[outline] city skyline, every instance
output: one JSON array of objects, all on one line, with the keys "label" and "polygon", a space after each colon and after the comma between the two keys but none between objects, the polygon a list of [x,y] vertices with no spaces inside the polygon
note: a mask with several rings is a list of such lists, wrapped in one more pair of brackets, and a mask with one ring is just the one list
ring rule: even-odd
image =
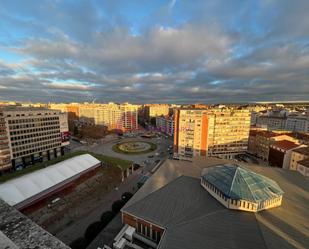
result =
[{"label": "city skyline", "polygon": [[45,1],[32,1],[22,4],[18,1],[2,1],[0,8],[0,17],[2,21],[0,25],[0,101],[67,102],[106,102],[159,103],[236,103],[270,101],[307,101],[309,89],[309,18],[307,14],[309,7],[309,2],[304,0],[294,1],[239,1],[231,3],[224,1],[133,1]]}]

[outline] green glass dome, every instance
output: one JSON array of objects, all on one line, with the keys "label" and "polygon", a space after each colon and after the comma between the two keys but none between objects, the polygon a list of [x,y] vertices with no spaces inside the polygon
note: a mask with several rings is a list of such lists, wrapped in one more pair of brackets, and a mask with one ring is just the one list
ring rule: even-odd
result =
[{"label": "green glass dome", "polygon": [[225,165],[216,166],[209,168],[203,170],[201,178],[206,181],[222,192],[226,197],[231,199],[238,200],[246,200],[252,202],[260,202],[282,196],[283,192],[276,182],[266,177],[256,173],[252,172],[252,171],[235,164]]}]

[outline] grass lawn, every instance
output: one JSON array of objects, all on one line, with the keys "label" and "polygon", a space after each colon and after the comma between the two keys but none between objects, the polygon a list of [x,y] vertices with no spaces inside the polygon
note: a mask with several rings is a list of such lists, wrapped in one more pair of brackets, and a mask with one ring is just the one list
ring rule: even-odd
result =
[{"label": "grass lawn", "polygon": [[[133,152],[132,150],[132,152],[121,150],[119,147],[122,143],[115,144],[112,148],[113,151],[119,153],[130,155],[130,154],[133,155],[143,154],[151,152],[157,149],[157,145],[153,143],[149,142],[141,141],[144,143],[146,143],[150,145],[150,148],[147,150],[143,151],[139,151]],[[122,142],[125,143],[129,143],[127,142]]]},{"label": "grass lawn", "polygon": [[107,164],[112,166],[119,167],[123,170],[127,169],[128,168],[132,165],[132,161],[124,160],[103,155],[93,153],[85,151],[76,151],[64,155],[60,157],[52,159],[52,160],[39,163],[37,163],[22,170],[18,171],[17,171],[0,176],[0,182],[4,182],[20,176],[24,175],[49,166],[60,162],[73,157],[80,155],[86,154],[90,154],[95,157],[99,160]]}]

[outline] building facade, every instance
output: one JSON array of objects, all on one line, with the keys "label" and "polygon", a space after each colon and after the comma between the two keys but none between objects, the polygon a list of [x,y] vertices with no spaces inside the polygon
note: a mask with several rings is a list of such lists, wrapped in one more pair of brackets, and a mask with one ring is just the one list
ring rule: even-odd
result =
[{"label": "building facade", "polygon": [[268,116],[258,116],[256,119],[256,125],[260,127],[264,127],[268,129],[269,130],[283,130],[285,129],[286,121],[286,117]]},{"label": "building facade", "polygon": [[144,106],[145,112],[147,117],[150,118],[161,116],[168,116],[170,113],[170,106],[167,104],[149,104]]},{"label": "building facade", "polygon": [[161,117],[156,117],[156,128],[160,131],[170,136],[173,136],[174,132],[174,119],[173,117],[169,117],[159,116]]},{"label": "building facade", "polygon": [[294,149],[303,147],[306,145],[300,145],[300,144],[285,140],[280,140],[282,141],[276,141],[274,144],[270,145],[269,152],[269,163],[271,166],[278,167],[286,169],[289,169],[291,160],[292,152]]},{"label": "building facade", "polygon": [[307,145],[306,147],[302,147],[297,149],[292,150],[290,163],[289,168],[291,170],[297,170],[298,162],[309,158],[309,148]]},{"label": "building facade", "polygon": [[80,123],[90,125],[101,125],[105,126],[110,130],[133,131],[138,129],[138,111],[139,105],[135,105],[127,103],[119,104],[113,103],[111,102],[107,104],[100,104],[90,103],[78,104],[74,103],[68,104],[55,104],[49,105],[49,109],[58,109],[64,112],[68,112],[68,120],[78,120]]},{"label": "building facade", "polygon": [[287,140],[298,144],[298,139],[295,138],[291,135],[269,131],[261,130],[262,131],[256,130],[250,130],[249,137],[248,148],[248,152],[249,152],[262,159],[267,162],[269,158],[269,147],[277,141]]},{"label": "building facade", "polygon": [[309,177],[309,158],[305,159],[300,161],[298,161],[297,166],[297,171],[303,175],[307,177]]},{"label": "building facade", "polygon": [[291,116],[287,118],[285,126],[285,129],[289,131],[297,132],[301,132],[308,133],[309,131],[309,117],[301,116]]},{"label": "building facade", "polygon": [[244,153],[247,149],[250,126],[250,114],[248,110],[225,109],[221,109],[178,109],[174,113],[174,120],[175,124],[174,131],[174,156],[178,157],[181,159],[189,159],[198,156],[215,156],[223,158],[233,158],[235,155]]},{"label": "building facade", "polygon": [[[0,154],[4,151],[6,155],[5,161],[2,160],[2,164],[0,167],[3,171],[10,168],[16,169],[25,167],[38,161],[50,160],[51,159],[60,156],[64,153],[64,146],[68,145],[68,140],[63,139],[63,134],[68,131],[68,127],[66,117],[59,111],[39,108],[6,107],[2,109],[2,130],[3,140],[6,144],[1,147]],[[7,153],[7,146],[9,149],[9,153]]]}]

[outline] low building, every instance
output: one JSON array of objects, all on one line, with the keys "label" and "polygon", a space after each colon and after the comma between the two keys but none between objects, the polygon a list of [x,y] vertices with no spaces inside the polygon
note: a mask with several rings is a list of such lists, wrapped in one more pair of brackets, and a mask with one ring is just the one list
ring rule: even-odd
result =
[{"label": "low building", "polygon": [[[231,161],[209,157],[205,159],[197,158],[191,162],[171,160],[167,160],[158,170],[129,201],[122,210],[122,219],[124,226],[131,227],[134,231],[130,238],[125,235],[120,239],[125,248],[135,248],[131,244],[146,245],[141,248],[174,249],[229,248],[248,249],[306,248],[309,242],[306,215],[309,205],[306,195],[309,190],[309,184],[306,178],[300,174],[294,174],[290,171],[269,167],[243,164],[231,168],[227,168]],[[240,210],[231,210],[218,200],[234,196],[238,203],[234,201],[231,207],[239,207],[241,198],[256,201],[265,198],[267,205],[278,207],[268,209],[267,212],[244,212]],[[203,168],[209,171],[208,186],[212,183],[212,193],[204,188],[203,183],[204,179]],[[243,207],[247,209],[248,203]]]},{"label": "low building", "polygon": [[261,130],[250,130],[249,136],[248,147],[248,152],[249,152],[262,159],[265,161],[269,161],[269,147],[277,141],[287,140],[292,142],[297,143],[300,141],[296,138],[292,136],[294,135],[290,134],[278,133],[277,132]]},{"label": "low building", "polygon": [[309,158],[309,147],[307,146],[305,147],[303,147],[295,149],[292,150],[290,164],[289,169],[292,170],[297,170],[297,168],[298,162],[303,160]]},{"label": "low building", "polygon": [[291,160],[292,150],[298,148],[306,146],[286,140],[281,140],[283,141],[276,141],[274,144],[270,145],[269,154],[268,159],[269,157],[269,162],[271,166],[280,167],[280,168],[289,169]]},{"label": "low building", "polygon": [[297,171],[301,173],[303,175],[307,177],[309,177],[309,158],[305,159],[300,161],[298,161],[297,166]]},{"label": "low building", "polygon": [[31,206],[45,199],[49,196],[56,193],[69,186],[76,180],[83,175],[101,166],[101,162],[89,154],[85,154],[71,158],[56,164],[19,177],[0,184],[0,198],[4,200],[5,202],[19,210],[22,210]]},{"label": "low building", "polygon": [[277,183],[266,177],[255,173],[238,165],[233,164],[231,165],[225,164],[227,165],[221,165],[208,168],[202,170],[201,185],[216,199],[224,206],[229,209],[239,210],[251,212],[257,212],[262,210],[280,206],[281,205],[283,192]]}]

